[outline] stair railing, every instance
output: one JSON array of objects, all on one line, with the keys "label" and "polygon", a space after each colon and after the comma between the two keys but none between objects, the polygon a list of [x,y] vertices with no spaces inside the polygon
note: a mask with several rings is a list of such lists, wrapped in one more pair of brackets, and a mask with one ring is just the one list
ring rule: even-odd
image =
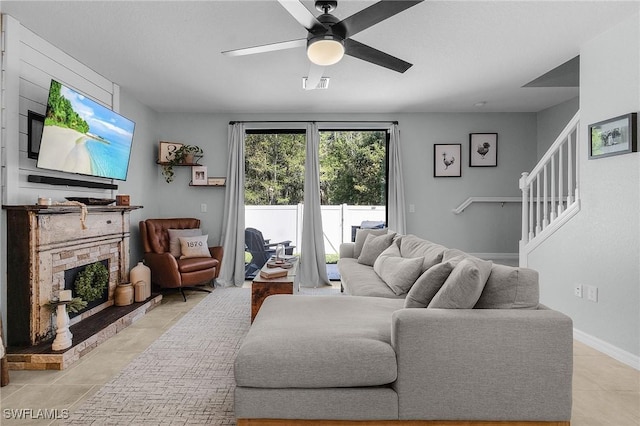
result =
[{"label": "stair railing", "polygon": [[579,211],[580,204],[578,156],[580,144],[579,139],[579,112],[577,112],[531,172],[523,172],[520,181],[520,188],[522,192],[522,234],[520,244],[520,265],[525,267],[527,254],[540,244],[572,216]]}]

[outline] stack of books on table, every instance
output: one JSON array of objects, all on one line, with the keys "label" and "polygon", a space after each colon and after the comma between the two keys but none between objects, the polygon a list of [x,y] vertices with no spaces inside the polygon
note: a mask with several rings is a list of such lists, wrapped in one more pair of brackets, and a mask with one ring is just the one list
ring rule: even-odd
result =
[{"label": "stack of books on table", "polygon": [[287,276],[289,271],[287,269],[280,267],[276,267],[272,268],[269,268],[265,270],[261,270],[260,273],[261,278],[268,279],[278,278]]}]

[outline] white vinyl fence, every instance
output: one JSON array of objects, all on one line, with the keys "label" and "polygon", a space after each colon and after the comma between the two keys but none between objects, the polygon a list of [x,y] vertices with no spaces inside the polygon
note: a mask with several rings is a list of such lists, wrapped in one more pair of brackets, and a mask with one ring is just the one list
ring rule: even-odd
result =
[{"label": "white vinyl fence", "polygon": [[[296,253],[301,249],[303,204],[296,205],[277,206],[261,205],[245,205],[245,226],[260,230],[264,238],[276,242],[291,240],[291,244],[296,246]],[[344,204],[332,206],[321,206],[325,248],[326,254],[337,254],[340,243],[352,241],[352,226],[360,226],[363,221],[386,221],[386,211],[385,206],[355,206]]]}]

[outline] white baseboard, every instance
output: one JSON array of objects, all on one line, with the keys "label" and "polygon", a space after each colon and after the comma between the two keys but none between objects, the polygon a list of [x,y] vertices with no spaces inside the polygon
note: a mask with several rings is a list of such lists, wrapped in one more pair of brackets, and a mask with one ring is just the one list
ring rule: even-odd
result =
[{"label": "white baseboard", "polygon": [[574,328],[573,333],[574,339],[589,346],[594,349],[607,355],[635,369],[640,371],[640,357],[619,348],[609,343]]}]

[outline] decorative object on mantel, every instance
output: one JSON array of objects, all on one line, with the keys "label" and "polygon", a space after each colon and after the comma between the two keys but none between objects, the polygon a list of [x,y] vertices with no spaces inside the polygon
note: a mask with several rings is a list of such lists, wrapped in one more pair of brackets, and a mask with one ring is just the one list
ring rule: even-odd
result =
[{"label": "decorative object on mantel", "polygon": [[[182,144],[169,155],[161,158],[168,160],[166,161],[158,161],[162,166],[162,172],[167,183],[173,182],[174,175],[173,166],[199,166],[198,162],[203,156],[203,150],[199,146]],[[162,145],[160,149],[162,152]]]},{"label": "decorative object on mantel", "polygon": [[88,212],[87,213],[87,208],[85,204],[79,201],[70,201],[72,200],[65,202],[57,202],[53,205],[56,206],[76,206],[80,207],[81,211],[80,218],[81,226],[83,230],[87,229],[86,223],[86,219]]},{"label": "decorative object on mantel", "polygon": [[469,138],[469,167],[497,167],[497,151],[498,133],[470,133]]},{"label": "decorative object on mantel", "polygon": [[128,195],[122,194],[118,194],[120,195],[116,195],[116,205],[121,206],[129,206],[130,204],[130,196]]},{"label": "decorative object on mantel", "polygon": [[461,144],[434,144],[434,177],[461,177]]},{"label": "decorative object on mantel", "polygon": [[588,133],[590,136],[589,155],[589,159],[595,159],[628,153],[637,151],[637,113],[632,113],[613,118],[589,125]]}]

